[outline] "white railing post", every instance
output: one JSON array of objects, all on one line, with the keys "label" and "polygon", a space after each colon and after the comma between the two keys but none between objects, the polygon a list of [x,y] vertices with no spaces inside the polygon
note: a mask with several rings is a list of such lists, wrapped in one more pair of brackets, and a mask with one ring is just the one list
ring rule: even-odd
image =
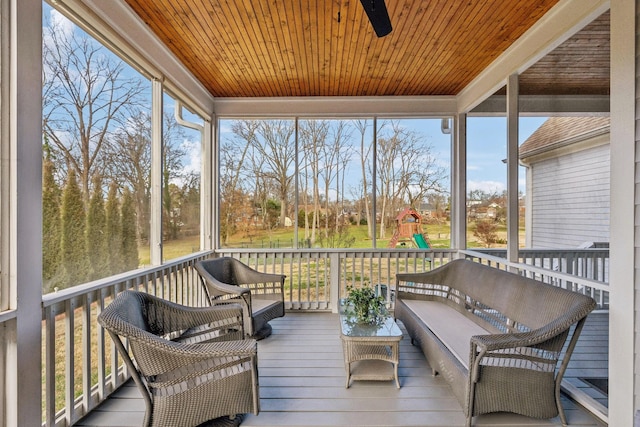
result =
[{"label": "white railing post", "polygon": [[338,302],[340,295],[340,258],[338,252],[334,252],[329,255],[330,265],[330,303],[333,314],[338,312]]}]

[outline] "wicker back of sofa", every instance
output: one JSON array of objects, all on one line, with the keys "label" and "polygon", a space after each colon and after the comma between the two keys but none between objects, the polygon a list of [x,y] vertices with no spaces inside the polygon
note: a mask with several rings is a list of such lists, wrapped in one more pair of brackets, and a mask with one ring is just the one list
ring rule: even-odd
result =
[{"label": "wicker back of sofa", "polygon": [[[590,297],[549,285],[511,273],[466,260],[456,260],[429,272],[396,274],[396,316],[404,323],[413,340],[417,339],[434,369],[442,372],[452,386],[457,397],[465,409],[468,427],[473,416],[491,412],[506,411],[538,418],[552,418],[559,414],[564,425],[566,421],[560,398],[560,384],[587,315],[595,308],[596,302]],[[448,337],[436,337],[405,303],[409,300],[431,300],[446,304],[483,327],[488,333],[471,336],[469,361],[465,368],[454,359],[440,342]]]},{"label": "wicker back of sofa", "polygon": [[[483,317],[493,326],[505,331],[522,332],[540,328],[554,322],[559,321],[569,326],[593,310],[594,302],[592,298],[529,278],[467,260],[460,259],[452,261],[432,271],[420,274],[397,275],[400,292],[415,284],[425,288],[426,299],[447,299],[461,310]],[[412,282],[406,284],[405,279]]]}]

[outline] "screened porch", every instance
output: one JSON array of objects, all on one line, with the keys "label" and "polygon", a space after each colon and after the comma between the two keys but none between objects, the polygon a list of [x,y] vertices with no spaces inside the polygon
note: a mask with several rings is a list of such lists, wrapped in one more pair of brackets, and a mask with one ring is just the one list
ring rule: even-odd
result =
[{"label": "screened porch", "polygon": [[[386,1],[395,29],[384,38],[375,38],[359,1],[283,2],[155,0],[1,0],[2,40],[0,206],[0,426],[139,425],[144,409],[120,356],[95,317],[124,289],[137,289],[190,307],[209,304],[193,267],[198,260],[231,255],[260,271],[286,274],[285,317],[273,321],[274,334],[258,344],[262,413],[247,416],[241,425],[462,425],[465,417],[442,378],[432,377],[428,360],[404,338],[401,344],[400,391],[384,383],[358,383],[346,390],[337,323],[337,303],[349,286],[370,286],[384,293],[392,308],[396,273],[427,271],[462,257],[592,296],[598,306],[588,321],[562,385],[564,405],[572,426],[627,425],[637,408],[633,391],[638,376],[633,347],[638,329],[635,311],[635,193],[635,116],[633,48],[637,2],[592,0],[441,2]],[[550,118],[611,117],[610,123],[584,136],[568,133],[520,154],[521,145]],[[478,417],[477,425],[561,425],[558,419],[540,421],[505,414]],[[419,212],[402,236],[398,214],[410,207]]]}]

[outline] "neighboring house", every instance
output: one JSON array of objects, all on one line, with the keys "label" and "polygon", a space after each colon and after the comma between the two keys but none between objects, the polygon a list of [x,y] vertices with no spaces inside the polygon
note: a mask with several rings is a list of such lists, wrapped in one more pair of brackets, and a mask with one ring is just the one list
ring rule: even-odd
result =
[{"label": "neighboring house", "polygon": [[493,202],[487,205],[483,205],[483,201],[471,201],[467,203],[467,221],[479,220],[488,219],[496,220],[498,216],[498,210],[502,207],[497,203]]},{"label": "neighboring house", "polygon": [[550,117],[520,147],[520,158],[522,165],[526,167],[526,248],[562,248],[583,246],[587,242],[609,242],[610,221],[610,117],[593,117]]}]

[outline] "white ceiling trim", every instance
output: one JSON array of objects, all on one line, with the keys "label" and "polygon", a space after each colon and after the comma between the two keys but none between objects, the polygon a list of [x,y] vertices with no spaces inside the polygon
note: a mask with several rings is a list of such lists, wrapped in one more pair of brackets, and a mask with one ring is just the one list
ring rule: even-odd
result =
[{"label": "white ceiling trim", "polygon": [[348,117],[373,116],[400,116],[404,117],[419,116],[450,116],[455,114],[457,105],[455,96],[427,96],[401,97],[395,96],[361,97],[294,97],[272,98],[214,98],[214,111],[217,116],[251,117],[296,116]]},{"label": "white ceiling trim", "polygon": [[[544,117],[561,115],[564,116],[573,115],[577,116],[594,115],[601,115],[608,116],[610,109],[610,97],[607,95],[519,95],[519,111],[520,115],[529,116],[539,116]],[[492,95],[474,108],[469,114],[475,116],[504,116],[506,112],[506,95]]]}]

